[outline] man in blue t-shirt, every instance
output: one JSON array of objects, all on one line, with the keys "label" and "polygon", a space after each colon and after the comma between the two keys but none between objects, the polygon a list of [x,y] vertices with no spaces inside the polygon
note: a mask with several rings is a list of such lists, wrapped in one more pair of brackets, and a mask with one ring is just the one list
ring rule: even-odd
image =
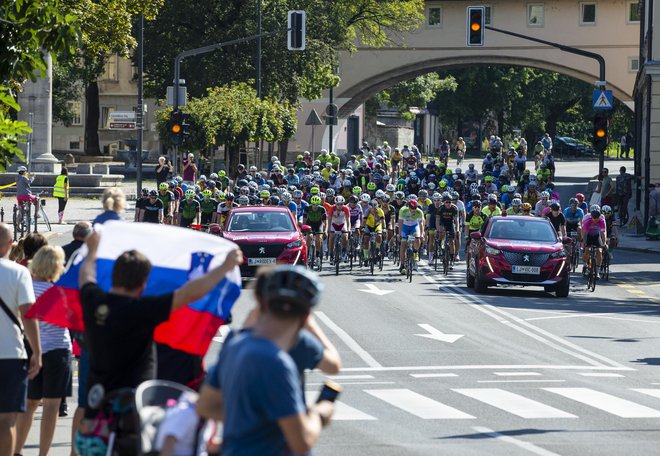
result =
[{"label": "man in blue t-shirt", "polygon": [[[308,453],[318,438],[322,428],[328,424],[334,411],[334,405],[328,401],[321,401],[307,408],[304,402],[299,369],[289,353],[301,339],[300,331],[308,319],[311,309],[319,300],[321,285],[314,274],[299,266],[280,266],[259,276],[255,289],[261,312],[252,330],[240,332],[225,343],[217,364],[211,374],[214,378],[203,386],[198,404],[198,413],[203,417],[224,421],[222,455],[283,455]],[[304,361],[312,351],[302,347],[304,356],[293,355]],[[306,362],[319,362],[311,356]]]}]

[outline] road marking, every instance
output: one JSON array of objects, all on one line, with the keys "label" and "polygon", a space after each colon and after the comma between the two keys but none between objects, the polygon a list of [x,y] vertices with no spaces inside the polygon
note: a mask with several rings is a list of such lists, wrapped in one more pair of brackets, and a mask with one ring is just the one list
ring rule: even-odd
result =
[{"label": "road marking", "polygon": [[635,287],[633,285],[625,284],[619,284],[621,285],[617,285],[622,288],[631,289]]},{"label": "road marking", "polygon": [[[350,406],[341,401],[335,401],[335,410],[332,418],[333,420],[346,421],[371,420],[377,420],[377,418]],[[306,401],[308,405],[315,404],[317,391],[308,391],[306,394]]]},{"label": "road marking", "polygon": [[524,379],[520,380],[480,380],[476,383],[540,383],[544,382],[557,383],[564,382],[567,380],[559,379]]},{"label": "road marking", "polygon": [[379,296],[383,296],[394,292],[394,290],[382,290],[377,287],[376,284],[368,283],[363,284],[368,288],[366,289],[358,289],[357,291],[365,292]]},{"label": "road marking", "polygon": [[580,370],[597,371],[601,370],[612,371],[634,371],[634,368],[622,366],[622,367],[575,365],[443,365],[435,365],[433,366],[414,366],[360,367],[342,368],[342,372],[376,372],[399,371],[417,371],[440,370],[479,370],[486,369],[490,370],[513,369],[527,369],[572,370]]},{"label": "road marking", "polygon": [[428,332],[428,334],[413,334],[416,336],[427,338],[444,342],[452,343],[465,336],[457,334],[446,334],[437,329],[429,324],[418,324],[421,328]]},{"label": "road marking", "polygon": [[630,293],[638,294],[642,295],[643,294],[647,294],[644,291],[635,289],[627,289],[626,291]]},{"label": "road marking", "polygon": [[475,417],[459,410],[407,389],[379,389],[375,390],[365,390],[365,392],[373,396],[398,408],[423,419],[474,419]]},{"label": "road marking", "polygon": [[507,412],[523,418],[577,418],[577,416],[511,392],[495,388],[478,388],[476,389],[452,389],[454,391]]},{"label": "road marking", "polygon": [[486,427],[478,426],[474,426],[472,429],[482,434],[484,434],[501,441],[512,444],[539,456],[561,456],[556,453],[551,452],[529,442],[526,442],[516,438],[502,434]]},{"label": "road marking", "polygon": [[[365,381],[363,382],[342,382],[341,385],[388,385],[395,384],[395,382],[393,381]],[[309,386],[322,386],[326,383],[308,383]]]},{"label": "road marking", "polygon": [[357,355],[371,368],[380,368],[383,366],[377,361],[364,349],[345,331],[330,319],[324,312],[316,311],[315,314],[319,320],[320,320],[331,330]]},{"label": "road marking", "polygon": [[579,314],[575,314],[573,313],[569,314],[541,317],[526,318],[525,321],[544,320],[555,319],[578,318],[608,318],[612,316],[620,315],[625,314],[636,314],[653,313],[657,313],[657,310],[645,310],[641,311],[635,311],[613,312],[601,313],[587,314],[583,313]]},{"label": "road marking", "polygon": [[416,378],[435,378],[454,377],[458,377],[458,375],[453,373],[411,373],[410,376]]},{"label": "road marking", "polygon": [[657,398],[660,398],[660,389],[640,389],[632,388],[631,390]]},{"label": "road marking", "polygon": [[544,388],[544,390],[554,393],[623,418],[660,418],[660,411],[605,393],[586,388]]},{"label": "road marking", "polygon": [[590,373],[581,373],[577,374],[586,377],[624,377],[624,375],[616,373],[593,372],[592,372]]},{"label": "road marking", "polygon": [[338,381],[347,380],[372,379],[375,378],[371,375],[329,375],[328,378]]},{"label": "road marking", "polygon": [[541,373],[533,372],[494,372],[494,375],[499,376],[538,376],[542,375]]}]

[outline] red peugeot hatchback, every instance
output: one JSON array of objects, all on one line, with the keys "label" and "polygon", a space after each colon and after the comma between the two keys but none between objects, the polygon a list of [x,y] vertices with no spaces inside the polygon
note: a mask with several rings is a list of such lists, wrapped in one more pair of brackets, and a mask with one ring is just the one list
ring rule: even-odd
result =
[{"label": "red peugeot hatchback", "polygon": [[483,231],[472,233],[467,257],[466,278],[467,285],[479,293],[484,292],[488,286],[507,284],[527,286],[542,286],[548,292],[556,292],[557,297],[566,297],[569,293],[570,282],[568,249],[564,247],[571,242],[570,238],[560,239],[551,223],[547,220],[542,218],[519,216],[492,217]]}]

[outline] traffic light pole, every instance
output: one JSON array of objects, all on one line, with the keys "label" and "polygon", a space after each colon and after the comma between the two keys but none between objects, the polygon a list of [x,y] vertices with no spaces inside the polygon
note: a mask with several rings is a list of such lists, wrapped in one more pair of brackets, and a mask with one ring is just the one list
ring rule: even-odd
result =
[{"label": "traffic light pole", "polygon": [[137,182],[137,198],[139,198],[142,188],[142,159],[143,137],[144,111],[143,86],[143,61],[144,39],[144,24],[143,13],[139,12],[138,27],[138,54],[137,59],[138,69],[137,104],[136,119],[137,137],[136,158],[137,174],[136,178]]}]

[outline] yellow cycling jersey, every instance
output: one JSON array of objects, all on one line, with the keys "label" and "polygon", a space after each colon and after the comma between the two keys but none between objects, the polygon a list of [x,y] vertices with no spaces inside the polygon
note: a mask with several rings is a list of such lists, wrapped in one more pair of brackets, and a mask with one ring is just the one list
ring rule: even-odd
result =
[{"label": "yellow cycling jersey", "polygon": [[384,217],[384,212],[380,207],[376,209],[375,214],[373,208],[371,208],[365,222],[365,225],[370,228],[376,228],[381,226],[381,221]]}]

